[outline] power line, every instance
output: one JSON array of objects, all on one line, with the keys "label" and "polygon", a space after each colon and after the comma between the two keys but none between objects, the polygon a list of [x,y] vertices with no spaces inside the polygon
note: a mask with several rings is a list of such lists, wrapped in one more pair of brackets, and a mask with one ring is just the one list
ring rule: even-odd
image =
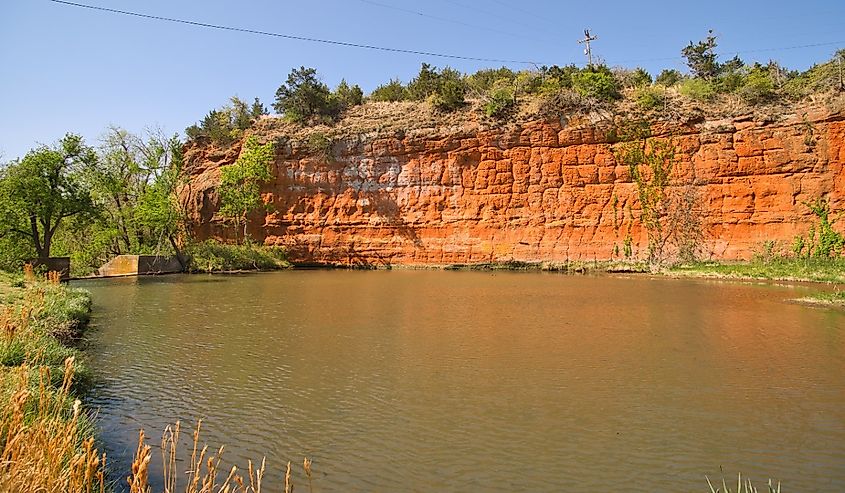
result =
[{"label": "power line", "polygon": [[407,49],[395,48],[364,44],[292,35],[258,30],[213,24],[196,21],[146,14],[78,3],[64,0],[48,0],[54,3],[93,10],[153,20],[163,21],[221,30],[238,32],[317,43],[397,53],[411,54],[463,60],[502,63],[508,63],[530,65],[536,65],[537,62],[529,61],[488,58],[457,55]]},{"label": "power line", "polygon": [[373,0],[359,0],[360,2],[371,5],[398,11],[436,20],[455,24],[476,29],[479,29],[509,36],[538,41],[547,41],[519,34],[503,31],[488,27],[476,25],[458,20],[432,15],[419,11],[402,7],[387,4]]}]

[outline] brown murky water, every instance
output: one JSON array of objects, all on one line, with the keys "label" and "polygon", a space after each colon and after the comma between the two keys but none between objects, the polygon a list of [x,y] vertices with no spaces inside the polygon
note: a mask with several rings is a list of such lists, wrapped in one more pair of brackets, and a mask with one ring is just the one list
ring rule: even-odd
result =
[{"label": "brown murky water", "polygon": [[[280,479],[285,462],[313,458],[317,491],[707,491],[704,475],[743,472],[762,484],[769,476],[783,480],[789,491],[845,491],[845,312],[787,302],[809,288],[686,280],[572,276],[532,273],[294,271],[240,276],[185,276],[88,282],[95,299],[94,330],[88,352],[100,381],[88,401],[99,410],[99,424],[117,479],[124,476],[141,426],[156,439],[166,422],[204,418],[208,443],[227,444],[227,458],[237,463],[266,455],[272,479]],[[309,491],[301,481],[296,491]]]}]

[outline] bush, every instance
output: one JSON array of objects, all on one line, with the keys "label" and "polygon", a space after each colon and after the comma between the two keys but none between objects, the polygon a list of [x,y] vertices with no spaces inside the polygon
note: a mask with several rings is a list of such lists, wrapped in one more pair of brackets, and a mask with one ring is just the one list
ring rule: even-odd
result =
[{"label": "bush", "polygon": [[419,74],[408,84],[407,93],[411,100],[430,100],[435,108],[442,111],[452,111],[464,105],[468,85],[461,73],[448,67],[439,71],[435,68],[423,62]]},{"label": "bush", "polygon": [[249,128],[263,115],[267,113],[266,109],[259,99],[255,98],[251,106],[234,95],[230,100],[230,104],[224,106],[218,109],[212,110],[198,123],[189,127],[184,131],[190,141],[204,136],[221,145],[228,145],[241,137],[244,130]]},{"label": "bush", "polygon": [[601,66],[593,69],[588,69],[572,75],[572,86],[582,97],[593,98],[599,101],[612,101],[620,98],[619,88],[616,80],[612,73],[605,67]]},{"label": "bush", "polygon": [[517,74],[507,67],[502,67],[497,69],[483,69],[467,77],[466,81],[469,90],[477,94],[484,94],[491,90],[496,86],[500,85],[504,82],[511,83],[516,79]]},{"label": "bush", "polygon": [[667,87],[671,87],[677,84],[683,79],[683,75],[677,70],[673,69],[663,69],[658,76],[655,82],[660,85]]},{"label": "bush", "polygon": [[438,88],[435,94],[432,96],[431,101],[434,107],[439,110],[449,112],[453,111],[465,105],[466,85],[464,81],[460,80],[445,80]]},{"label": "bush", "polygon": [[613,69],[613,74],[619,85],[625,88],[636,88],[649,85],[653,82],[651,75],[643,69],[639,68],[632,70],[621,68]]},{"label": "bush", "polygon": [[702,79],[692,78],[683,81],[679,86],[679,94],[695,101],[704,102],[711,101],[715,95],[714,85],[710,82]]},{"label": "bush", "polygon": [[333,143],[331,139],[321,132],[315,132],[309,135],[306,147],[311,154],[322,158],[328,161],[332,161],[334,156],[332,151]]},{"label": "bush", "polygon": [[776,97],[775,86],[768,69],[757,64],[752,68],[744,79],[742,87],[739,90],[739,94],[746,103],[753,104],[757,104],[769,101]]},{"label": "bush", "polygon": [[284,249],[280,247],[268,247],[248,242],[242,245],[234,245],[221,243],[214,240],[208,240],[203,242],[192,244],[185,249],[190,258],[189,267],[190,272],[218,272],[248,270],[271,270],[289,267]]},{"label": "bush", "polygon": [[580,69],[573,64],[562,67],[555,65],[548,67],[541,67],[540,72],[542,79],[542,83],[539,89],[540,93],[552,94],[557,93],[563,89],[570,89],[573,85],[573,75],[580,73]]},{"label": "bush", "polygon": [[304,123],[314,120],[331,121],[339,115],[341,108],[327,86],[319,80],[316,70],[312,68],[306,68],[304,66],[299,69],[293,69],[289,75],[286,82],[277,89],[274,107],[278,113],[283,114],[293,122]]},{"label": "bush", "polygon": [[541,102],[539,112],[544,118],[551,119],[556,119],[576,111],[583,111],[590,110],[596,102],[583,96],[571,89],[563,89],[553,94],[546,95]]},{"label": "bush", "polygon": [[379,86],[369,95],[368,99],[377,102],[396,102],[406,100],[407,96],[406,90],[400,80],[396,79],[392,79],[387,83]]},{"label": "bush", "polygon": [[515,105],[515,98],[514,89],[503,80],[499,80],[497,84],[488,91],[484,98],[483,109],[486,116],[496,118],[503,118],[510,114]]},{"label": "bush", "polygon": [[648,86],[637,88],[634,94],[634,98],[638,106],[639,107],[644,110],[653,110],[661,108],[664,106],[666,99],[665,89],[659,86],[656,87]]}]

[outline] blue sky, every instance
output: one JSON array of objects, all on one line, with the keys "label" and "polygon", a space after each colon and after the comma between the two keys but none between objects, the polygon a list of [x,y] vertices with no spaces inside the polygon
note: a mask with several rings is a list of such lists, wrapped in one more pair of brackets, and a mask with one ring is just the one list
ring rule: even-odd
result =
[{"label": "blue sky", "polygon": [[[146,20],[62,5],[45,0],[2,0],[0,7],[0,162],[18,157],[39,143],[51,143],[67,132],[79,133],[94,145],[110,124],[136,131],[155,125],[169,132],[180,132],[234,94],[250,100],[258,95],[268,106],[292,67],[314,66],[326,83],[333,87],[343,78],[360,85],[367,92],[394,76],[406,81],[418,71],[421,62],[451,66],[467,72],[502,64],[363,50]],[[745,61],[777,59],[790,68],[801,69],[830,58],[836,49],[845,47],[845,2],[840,0],[667,2],[606,0],[602,2],[535,0],[431,0],[424,2],[404,0],[179,0],[75,0],[81,3],[150,14],[294,35],[474,57],[535,61],[540,64],[585,63],[582,48],[576,41],[588,26],[598,37],[593,50],[610,65],[641,66],[656,74],[661,68],[685,68],[678,52],[691,40],[702,39],[710,28],[719,36],[719,52],[732,56],[737,50]],[[834,44],[783,50],[779,48],[821,43]]]}]

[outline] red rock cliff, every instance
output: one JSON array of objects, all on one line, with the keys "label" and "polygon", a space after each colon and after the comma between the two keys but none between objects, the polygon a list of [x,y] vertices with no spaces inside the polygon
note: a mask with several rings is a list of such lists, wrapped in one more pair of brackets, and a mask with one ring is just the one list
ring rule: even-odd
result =
[{"label": "red rock cliff", "polygon": [[[308,139],[289,139],[273,129],[273,119],[264,119],[254,131],[261,139],[277,141],[274,180],[264,188],[270,212],[255,215],[250,222],[251,235],[267,244],[285,245],[292,261],[347,265],[432,264],[520,261],[602,260],[621,257],[624,236],[632,235],[634,256],[643,257],[648,240],[639,220],[638,194],[626,167],[616,163],[608,137],[610,127],[600,122],[577,125],[535,120],[503,127],[418,125],[410,130],[393,129],[352,132],[333,137],[332,151],[309,152]],[[829,107],[804,108],[774,119],[749,116],[686,123],[662,128],[671,133],[678,150],[678,174],[693,182],[700,200],[705,257],[720,259],[748,259],[763,242],[773,240],[787,247],[796,235],[804,234],[815,219],[804,203],[825,196],[835,211],[845,210],[845,111]],[[219,167],[236,161],[240,146],[221,150],[201,141],[186,146],[186,171],[190,182],[180,193],[199,238],[233,236],[216,215]]]}]

